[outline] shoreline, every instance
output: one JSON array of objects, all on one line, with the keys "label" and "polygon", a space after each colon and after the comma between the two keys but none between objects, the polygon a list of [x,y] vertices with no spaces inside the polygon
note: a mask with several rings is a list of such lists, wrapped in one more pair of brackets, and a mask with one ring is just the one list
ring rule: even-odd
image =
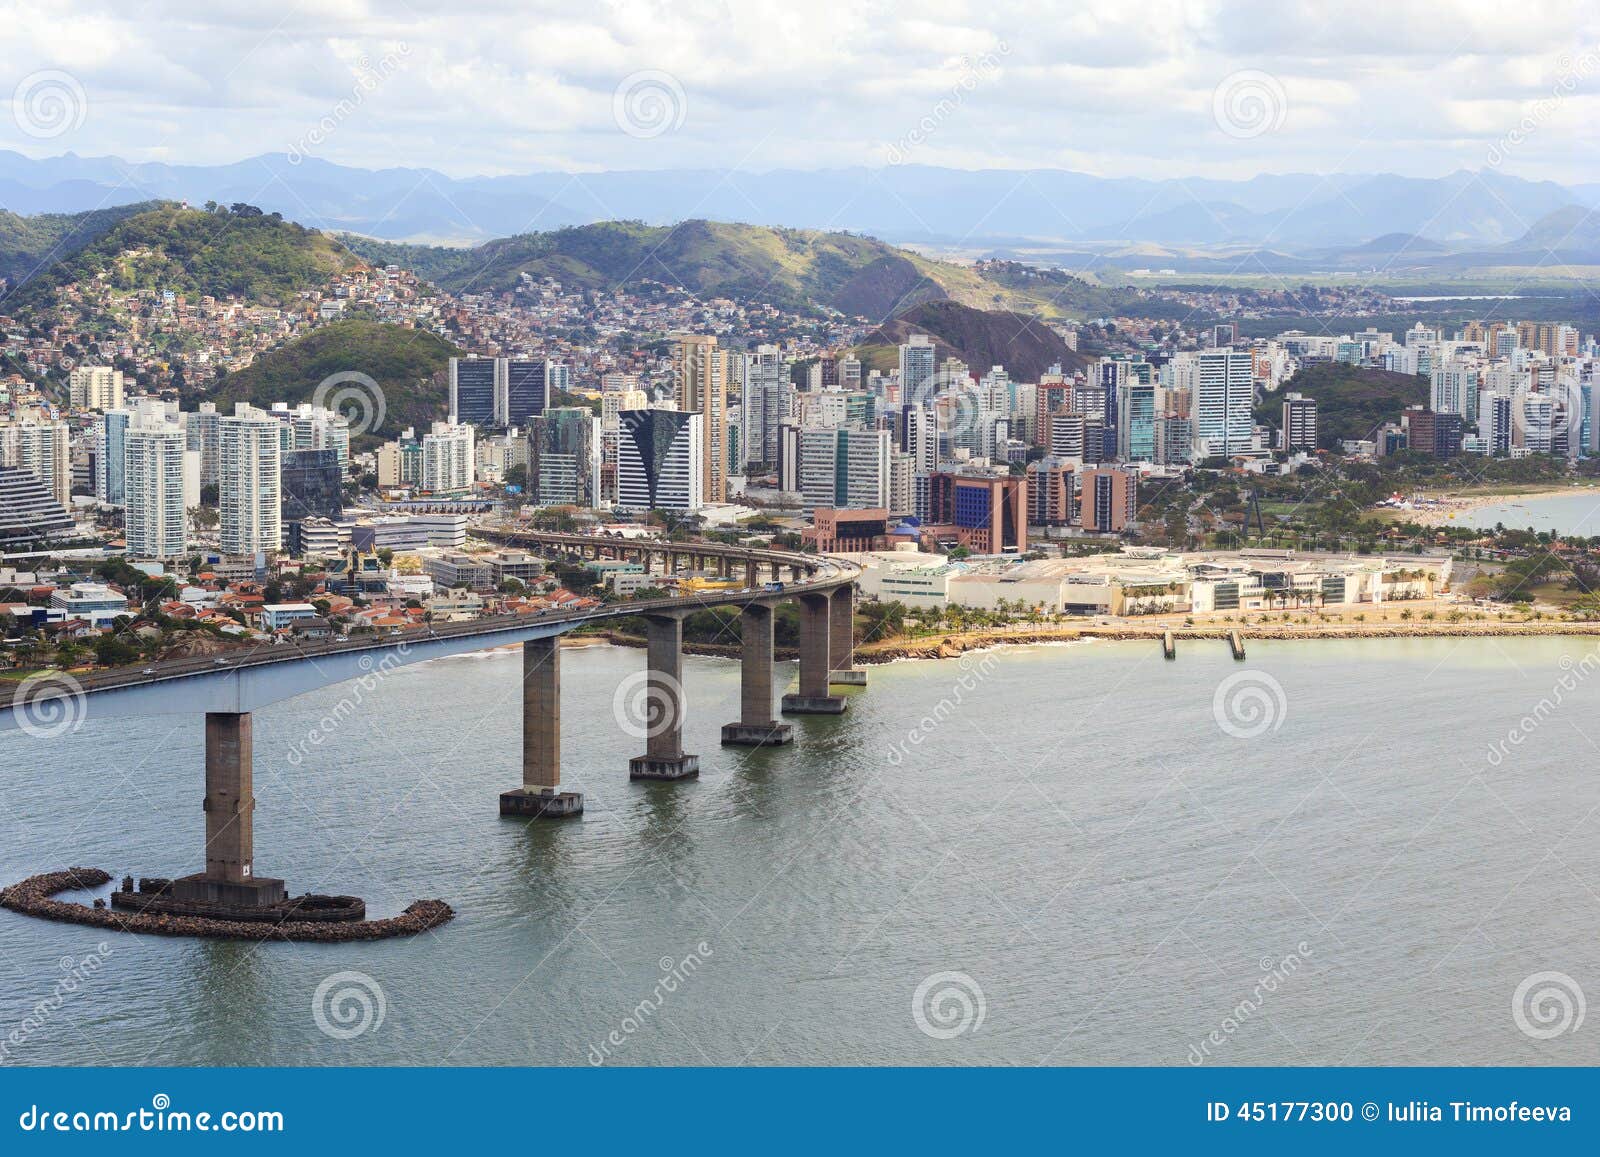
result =
[{"label": "shoreline", "polygon": [[[1175,641],[1226,640],[1237,632],[1244,642],[1419,638],[1600,637],[1600,622],[1513,622],[1499,621],[1422,623],[1385,621],[1366,623],[1336,621],[1323,624],[1229,624],[1170,626],[1155,624],[1077,625],[1009,631],[987,631],[938,634],[920,638],[857,644],[853,660],[863,667],[907,661],[948,659],[972,652],[1003,647],[1057,645],[1093,641],[1118,642],[1160,642],[1169,632]],[[646,640],[618,633],[584,636],[584,641],[563,646],[613,646],[640,650]],[[684,643],[684,654],[738,660],[741,652],[738,644]],[[774,656],[779,662],[797,659],[796,649],[779,647]]]},{"label": "shoreline", "polygon": [[1389,514],[1398,521],[1407,521],[1426,526],[1471,525],[1462,520],[1462,516],[1484,508],[1526,501],[1541,501],[1591,493],[1600,502],[1600,487],[1576,485],[1558,488],[1550,487],[1526,490],[1478,491],[1433,494],[1419,491],[1417,497],[1432,500],[1427,507],[1374,507],[1375,512]]},{"label": "shoreline", "polygon": [[1086,641],[1161,641],[1169,632],[1175,640],[1225,640],[1236,631],[1244,642],[1417,638],[1571,637],[1600,636],[1600,622],[1542,622],[1516,623],[1496,622],[1419,624],[1382,622],[1365,624],[1343,622],[1317,626],[1302,624],[1272,624],[1165,627],[1129,625],[1066,627],[1060,629],[1007,632],[976,632],[860,645],[854,659],[863,666],[909,660],[954,658],[969,652],[1007,646],[1045,645]]}]

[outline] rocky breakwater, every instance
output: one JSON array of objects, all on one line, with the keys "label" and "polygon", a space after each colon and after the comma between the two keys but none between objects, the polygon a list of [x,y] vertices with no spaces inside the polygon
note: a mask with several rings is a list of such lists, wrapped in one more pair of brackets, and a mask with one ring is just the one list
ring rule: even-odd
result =
[{"label": "rocky breakwater", "polygon": [[237,939],[334,942],[372,940],[414,935],[440,926],[455,916],[452,907],[440,900],[417,900],[397,916],[376,920],[339,921],[296,919],[292,901],[283,919],[276,922],[250,922],[198,916],[114,910],[98,899],[91,905],[54,899],[61,892],[98,888],[114,878],[99,868],[75,867],[33,876],[0,891],[0,906],[23,914],[112,930],[163,935]]}]

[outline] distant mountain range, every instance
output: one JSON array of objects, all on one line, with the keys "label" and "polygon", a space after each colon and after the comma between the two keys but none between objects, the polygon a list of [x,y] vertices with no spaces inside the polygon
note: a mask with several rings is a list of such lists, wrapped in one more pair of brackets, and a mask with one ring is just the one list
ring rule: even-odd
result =
[{"label": "distant mountain range", "polygon": [[265,155],[218,167],[129,163],[116,158],[65,156],[35,160],[0,150],[0,207],[19,214],[69,213],[155,199],[249,203],[319,228],[389,240],[463,244],[608,220],[637,220],[653,226],[700,218],[771,226],[866,233],[899,244],[1023,252],[1040,242],[1265,247],[1299,257],[1401,234],[1453,250],[1479,250],[1513,243],[1554,212],[1590,209],[1600,203],[1600,186],[1529,181],[1488,170],[1458,172],[1434,179],[1376,175],[1265,174],[1248,180],[1105,178],[1062,170],[958,170],[912,165],[755,173],[714,170],[626,171],[455,178],[424,168],[361,169],[310,158]]}]

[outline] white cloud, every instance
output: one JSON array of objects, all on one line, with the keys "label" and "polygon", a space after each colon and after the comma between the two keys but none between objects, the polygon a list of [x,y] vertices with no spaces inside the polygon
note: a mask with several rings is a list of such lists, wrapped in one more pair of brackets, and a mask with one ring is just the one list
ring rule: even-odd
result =
[{"label": "white cloud", "polygon": [[[562,168],[811,167],[881,163],[887,150],[943,107],[916,159],[972,167],[1072,166],[1109,174],[1242,176],[1258,172],[1358,167],[1430,175],[1480,163],[1484,148],[1553,87],[1562,64],[1600,43],[1600,10],[1586,0],[1524,0],[1511,19],[1501,0],[1454,0],[1422,6],[1370,0],[1334,4],[1262,0],[1088,0],[1070,5],[1012,0],[535,0],[413,0],[400,4],[324,1],[123,4],[102,0],[0,0],[0,98],[38,69],[65,69],[84,86],[91,114],[68,136],[40,142],[0,116],[0,147],[212,164],[289,148],[348,96],[370,68],[404,42],[408,54],[318,148],[317,156],[353,164],[428,166],[456,175]],[[1581,162],[1600,141],[1592,109],[1600,74],[1583,76],[1543,131],[1521,146],[1509,166],[1521,175],[1588,181]],[[1276,76],[1289,103],[1277,129],[1247,140],[1221,131],[1213,120],[1213,91],[1241,69]],[[681,127],[647,140],[617,129],[612,96],[621,80],[644,69],[671,73],[686,95]],[[1000,55],[950,110],[949,99],[976,58]]]}]

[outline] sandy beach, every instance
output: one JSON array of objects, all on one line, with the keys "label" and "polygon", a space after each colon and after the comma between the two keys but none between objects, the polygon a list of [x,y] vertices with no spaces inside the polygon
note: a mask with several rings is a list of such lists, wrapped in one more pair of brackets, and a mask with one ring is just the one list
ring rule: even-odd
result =
[{"label": "sandy beach", "polygon": [[1397,521],[1412,522],[1427,526],[1472,525],[1465,515],[1479,509],[1507,504],[1567,497],[1590,492],[1600,502],[1600,487],[1567,486],[1559,488],[1525,489],[1505,489],[1492,492],[1475,490],[1461,493],[1431,494],[1420,492],[1409,497],[1427,505],[1399,507],[1378,507],[1377,511]]}]

